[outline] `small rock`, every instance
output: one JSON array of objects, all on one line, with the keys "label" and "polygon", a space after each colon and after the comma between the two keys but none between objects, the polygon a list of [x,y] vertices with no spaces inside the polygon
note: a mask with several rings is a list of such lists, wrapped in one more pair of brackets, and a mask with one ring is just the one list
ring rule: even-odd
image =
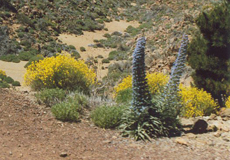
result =
[{"label": "small rock", "polygon": [[207,131],[210,132],[214,132],[218,130],[218,127],[215,125],[208,125]]},{"label": "small rock", "polygon": [[192,133],[188,133],[185,135],[189,138],[197,138],[197,135],[196,135]]},{"label": "small rock", "polygon": [[208,119],[209,120],[217,120],[217,115],[215,114],[211,114]]},{"label": "small rock", "polygon": [[111,140],[106,140],[102,142],[106,144],[108,143],[108,144],[112,142]]},{"label": "small rock", "polygon": [[194,124],[191,131],[193,131],[191,132],[197,134],[200,133],[198,134],[205,133],[207,130],[208,124],[205,120],[201,119],[198,119]]},{"label": "small rock", "polygon": [[175,139],[175,142],[182,145],[188,146],[188,144],[186,140],[180,137],[179,137]]},{"label": "small rock", "polygon": [[228,117],[226,118],[230,119],[230,108],[229,108],[222,110],[220,114],[220,115],[223,119],[223,117]]},{"label": "small rock", "polygon": [[69,155],[65,152],[62,152],[60,155],[60,157],[67,157]]},{"label": "small rock", "polygon": [[12,155],[13,154],[11,150],[9,153],[9,155]]},{"label": "small rock", "polygon": [[217,132],[213,134],[215,135],[213,136],[217,137],[220,137],[221,136],[221,132]]}]

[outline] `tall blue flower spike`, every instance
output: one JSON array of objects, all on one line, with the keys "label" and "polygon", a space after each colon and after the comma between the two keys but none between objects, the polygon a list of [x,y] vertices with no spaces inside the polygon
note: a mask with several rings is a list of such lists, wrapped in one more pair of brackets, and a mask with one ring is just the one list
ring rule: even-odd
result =
[{"label": "tall blue flower spike", "polygon": [[176,61],[175,61],[171,70],[170,80],[169,81],[165,88],[163,97],[164,97],[166,101],[167,98],[167,101],[171,103],[175,102],[176,96],[177,98],[177,93],[179,89],[180,78],[181,78],[183,72],[185,67],[186,57],[187,54],[186,54],[188,42],[188,37],[187,35],[183,35],[183,40],[182,38],[181,46],[178,53]]},{"label": "tall blue flower spike", "polygon": [[133,96],[132,100],[132,104],[131,109],[132,109],[138,114],[142,113],[145,109],[149,108],[151,104],[151,96],[149,91],[146,77],[145,66],[145,47],[146,41],[145,37],[140,37],[142,38],[139,38],[135,49],[133,54],[133,58],[132,81]]}]

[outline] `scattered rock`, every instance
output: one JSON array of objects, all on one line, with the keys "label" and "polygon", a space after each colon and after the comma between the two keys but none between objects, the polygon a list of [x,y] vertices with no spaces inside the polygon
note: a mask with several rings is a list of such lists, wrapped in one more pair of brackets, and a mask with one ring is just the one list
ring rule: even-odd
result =
[{"label": "scattered rock", "polygon": [[218,130],[218,127],[215,125],[208,125],[207,131],[210,132],[214,132]]},{"label": "scattered rock", "polygon": [[182,145],[188,146],[188,142],[184,139],[180,137],[179,137],[175,139],[175,142]]},{"label": "scattered rock", "polygon": [[106,140],[102,142],[105,144],[108,144],[113,142],[110,140]]},{"label": "scattered rock", "polygon": [[221,136],[221,132],[217,132],[213,134],[215,137],[220,137]]},{"label": "scattered rock", "polygon": [[199,134],[207,132],[208,123],[204,120],[202,119],[198,119],[194,124],[191,130],[193,132],[191,133]]},{"label": "scattered rock", "polygon": [[209,120],[217,120],[217,115],[215,114],[211,114],[208,119]]},{"label": "scattered rock", "polygon": [[197,138],[197,135],[196,135],[192,133],[188,133],[187,132],[186,137],[191,138]]},{"label": "scattered rock", "polygon": [[65,152],[62,152],[60,155],[60,157],[67,157],[69,155]]},{"label": "scattered rock", "polygon": [[230,108],[226,108],[228,109],[225,109],[220,112],[220,116],[225,119],[225,120],[230,119]]}]

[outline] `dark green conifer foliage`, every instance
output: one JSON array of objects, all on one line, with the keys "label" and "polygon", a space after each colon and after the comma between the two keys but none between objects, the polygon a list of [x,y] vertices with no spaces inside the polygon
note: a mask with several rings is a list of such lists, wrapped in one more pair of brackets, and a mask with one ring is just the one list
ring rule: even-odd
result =
[{"label": "dark green conifer foliage", "polygon": [[188,48],[188,59],[189,63],[194,70],[195,68],[195,73],[193,74],[193,78],[196,86],[200,88],[204,88],[207,92],[211,93],[214,98],[218,99],[220,106],[224,105],[221,96],[222,95],[229,94],[230,78],[230,45],[230,0],[226,0],[222,3],[214,6],[211,10],[207,11],[203,11],[196,20],[196,23],[200,30],[201,34],[202,35],[198,35],[193,39]]}]

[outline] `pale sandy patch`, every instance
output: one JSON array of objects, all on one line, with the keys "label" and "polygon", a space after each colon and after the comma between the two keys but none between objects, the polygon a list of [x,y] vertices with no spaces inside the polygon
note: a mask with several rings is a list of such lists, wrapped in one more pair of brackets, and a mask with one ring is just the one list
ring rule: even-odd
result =
[{"label": "pale sandy patch", "polygon": [[[87,60],[88,57],[98,57],[96,56],[101,55],[105,58],[107,58],[109,54],[113,49],[97,48],[89,47],[90,44],[94,44],[94,40],[106,39],[106,38],[102,36],[107,33],[111,34],[112,33],[116,31],[123,32],[124,32],[126,28],[130,25],[134,27],[138,27],[139,25],[139,23],[135,21],[132,21],[128,22],[124,20],[119,20],[121,21],[114,21],[107,23],[105,23],[105,28],[109,29],[108,30],[108,31],[103,30],[99,31],[91,32],[86,31],[82,32],[85,34],[79,36],[68,34],[60,34],[59,39],[60,40],[68,45],[72,45],[76,47],[77,51],[80,53],[81,57],[83,60]],[[101,70],[102,66],[106,69],[109,64],[102,64],[100,59],[99,62],[97,66],[98,67],[97,74],[97,78],[100,79],[107,75],[108,71],[108,69]],[[85,47],[86,51],[82,52],[80,51],[80,47]]]},{"label": "pale sandy patch", "polygon": [[26,91],[30,90],[30,88],[24,85],[24,77],[23,79],[25,72],[26,74],[26,69],[24,67],[27,62],[28,61],[20,61],[20,63],[7,62],[3,61],[0,60],[0,69],[6,72],[6,75],[12,77],[15,81],[19,81],[20,82],[22,86],[20,87],[16,87],[20,90],[28,90]]}]

